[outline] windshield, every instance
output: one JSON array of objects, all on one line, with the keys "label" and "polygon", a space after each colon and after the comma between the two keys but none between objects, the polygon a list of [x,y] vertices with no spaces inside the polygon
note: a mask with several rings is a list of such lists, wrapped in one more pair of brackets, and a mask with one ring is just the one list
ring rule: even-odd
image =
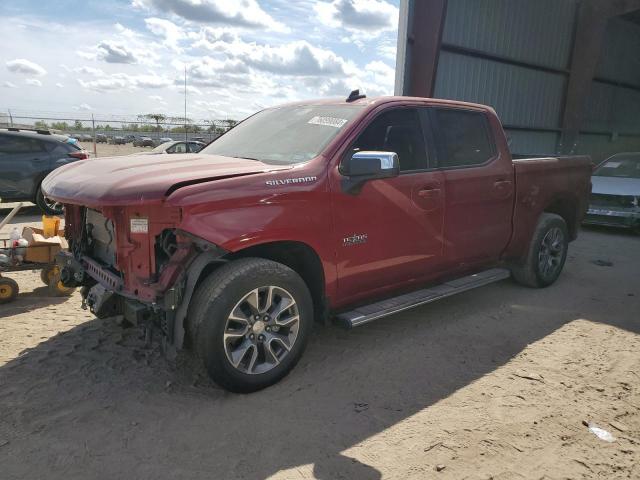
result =
[{"label": "windshield", "polygon": [[640,179],[640,155],[635,155],[631,157],[615,156],[606,161],[599,167],[596,170],[593,174],[595,176],[612,177],[635,178]]},{"label": "windshield", "polygon": [[294,164],[308,161],[320,154],[325,146],[365,107],[358,105],[306,105],[304,106],[287,106],[264,110],[250,117],[220,137],[200,152],[239,158],[255,159],[269,164]]}]

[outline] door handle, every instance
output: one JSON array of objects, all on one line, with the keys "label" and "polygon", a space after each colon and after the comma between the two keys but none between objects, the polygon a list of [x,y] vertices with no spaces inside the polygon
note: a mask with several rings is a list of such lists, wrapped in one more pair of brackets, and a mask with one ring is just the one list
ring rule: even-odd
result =
[{"label": "door handle", "polygon": [[494,195],[501,199],[505,199],[510,197],[513,191],[512,184],[514,183],[510,180],[499,180],[494,182],[493,187]]},{"label": "door handle", "polygon": [[422,198],[432,198],[439,197],[441,192],[441,190],[436,188],[425,188],[418,191],[418,196]]}]

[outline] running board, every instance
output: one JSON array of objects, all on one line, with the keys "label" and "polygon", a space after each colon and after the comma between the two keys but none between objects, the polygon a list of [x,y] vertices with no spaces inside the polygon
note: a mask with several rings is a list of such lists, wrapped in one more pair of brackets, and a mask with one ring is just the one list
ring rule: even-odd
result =
[{"label": "running board", "polygon": [[445,298],[466,291],[505,279],[511,276],[509,269],[495,268],[443,283],[433,287],[423,289],[371,304],[360,307],[351,311],[339,314],[335,317],[339,323],[348,328],[356,327],[378,319]]}]

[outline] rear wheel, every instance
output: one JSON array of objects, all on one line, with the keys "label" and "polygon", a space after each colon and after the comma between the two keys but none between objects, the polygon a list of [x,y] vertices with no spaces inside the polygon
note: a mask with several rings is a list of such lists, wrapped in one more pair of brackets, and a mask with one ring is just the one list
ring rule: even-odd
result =
[{"label": "rear wheel", "polygon": [[16,281],[12,279],[5,277],[0,277],[0,304],[8,303],[16,299],[18,295],[19,291],[19,287]]},{"label": "rear wheel", "polygon": [[203,360],[210,377],[218,384],[233,392],[248,393],[270,386],[286,376],[299,360],[305,348],[313,320],[313,308],[310,294],[304,282],[297,273],[284,265],[264,259],[250,258],[231,262],[221,267],[204,280],[196,292],[189,314],[188,329],[198,354]]},{"label": "rear wheel", "polygon": [[41,188],[38,188],[35,201],[36,205],[41,209],[41,211],[47,215],[54,216],[59,216],[64,214],[64,209],[63,204],[47,198],[44,195]]},{"label": "rear wheel", "polygon": [[539,220],[524,264],[513,266],[511,270],[514,278],[517,282],[530,287],[539,288],[547,287],[555,282],[563,269],[567,257],[569,233],[566,223],[559,215],[548,213],[543,213]]}]

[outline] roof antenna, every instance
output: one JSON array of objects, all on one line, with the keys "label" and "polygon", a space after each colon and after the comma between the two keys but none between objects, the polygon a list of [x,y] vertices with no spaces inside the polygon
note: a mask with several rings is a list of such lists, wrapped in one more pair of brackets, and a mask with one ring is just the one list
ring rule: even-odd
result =
[{"label": "roof antenna", "polygon": [[351,92],[346,100],[346,102],[352,102],[361,99],[366,98],[366,95],[362,94],[360,94],[359,89],[358,89],[351,91]]}]

